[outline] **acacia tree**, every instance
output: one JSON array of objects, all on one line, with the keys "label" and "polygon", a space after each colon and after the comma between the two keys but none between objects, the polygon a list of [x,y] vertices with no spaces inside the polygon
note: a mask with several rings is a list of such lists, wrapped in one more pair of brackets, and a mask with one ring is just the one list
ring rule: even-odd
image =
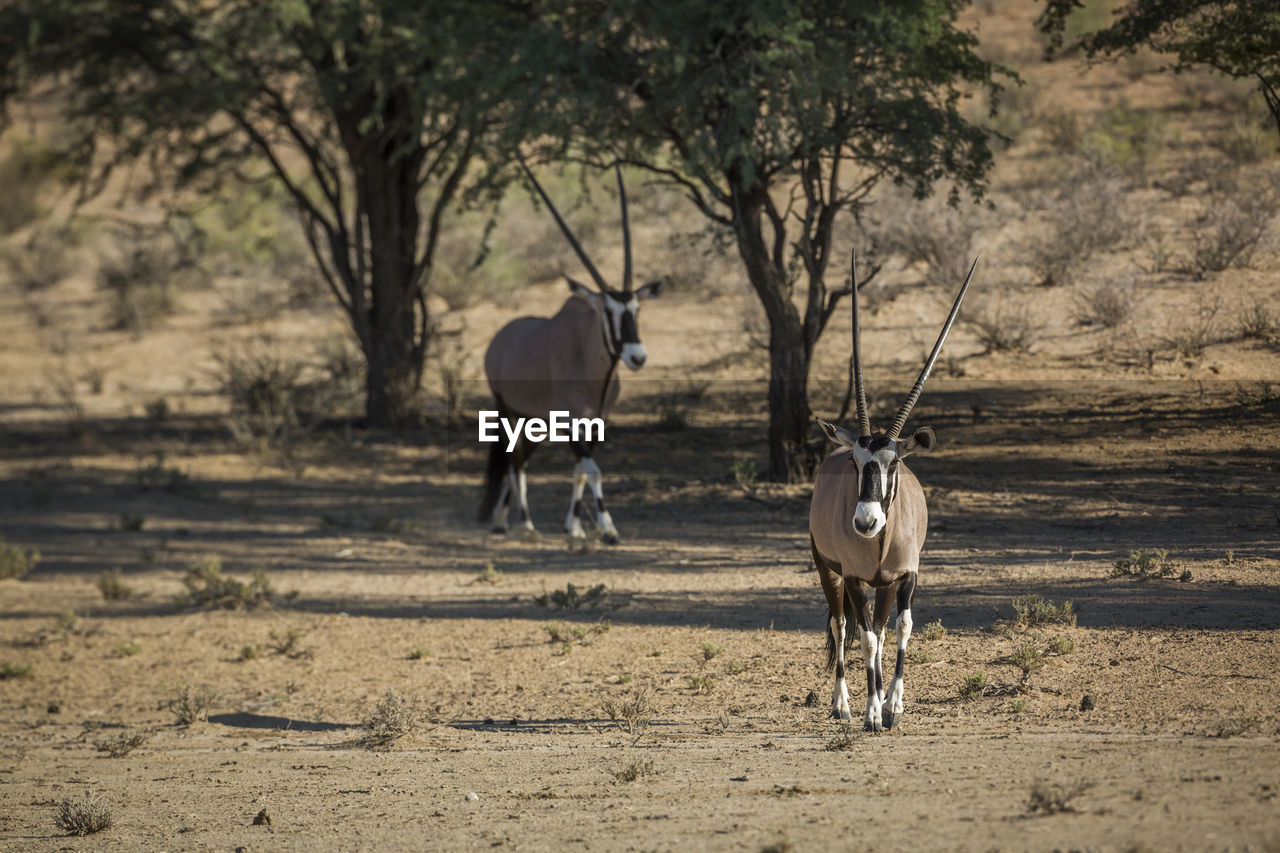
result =
[{"label": "acacia tree", "polygon": [[546,89],[549,103],[530,102],[535,110],[555,112],[558,99],[579,106],[583,126],[573,142],[608,158],[620,151],[622,159],[679,186],[705,218],[732,230],[745,271],[769,322],[769,475],[776,480],[803,477],[810,473],[808,379],[813,350],[847,286],[827,285],[832,252],[851,248],[831,245],[837,215],[858,210],[872,188],[884,178],[908,185],[921,197],[943,178],[979,195],[992,158],[983,131],[960,114],[962,91],[981,87],[995,93],[999,69],[975,55],[976,39],[954,25],[962,0],[912,0],[890,4],[804,0],[719,0],[695,5],[673,0],[620,0],[606,4],[568,4],[553,19],[565,63]]},{"label": "acacia tree", "polygon": [[425,296],[443,218],[460,193],[472,162],[490,149],[514,42],[524,33],[518,5],[477,0],[252,0],[11,0],[0,12],[0,107],[16,95],[53,88],[105,155],[96,158],[102,170],[144,155],[180,183],[222,181],[263,162],[292,198],[322,276],[347,316],[367,362],[366,417],[369,426],[391,426],[411,416],[431,331]]},{"label": "acacia tree", "polygon": [[[1272,0],[1132,0],[1117,10],[1115,19],[1109,27],[1085,35],[1079,42],[1091,56],[1130,53],[1144,46],[1175,56],[1178,68],[1206,65],[1237,79],[1255,79],[1280,132],[1280,7]],[[1079,0],[1048,0],[1038,25],[1050,36],[1055,47],[1061,46],[1066,21],[1072,12],[1083,5]]]}]

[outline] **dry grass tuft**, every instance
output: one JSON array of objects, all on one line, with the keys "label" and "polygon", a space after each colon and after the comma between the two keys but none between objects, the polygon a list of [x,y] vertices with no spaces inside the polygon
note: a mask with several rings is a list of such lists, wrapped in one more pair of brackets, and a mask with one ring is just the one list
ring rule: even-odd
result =
[{"label": "dry grass tuft", "polygon": [[132,597],[134,593],[134,589],[123,581],[122,574],[119,569],[113,569],[102,572],[97,581],[97,585],[104,599],[110,601],[126,600]]},{"label": "dry grass tuft", "polygon": [[248,584],[223,575],[220,558],[214,555],[209,555],[188,565],[183,582],[188,591],[178,600],[183,604],[197,607],[231,609],[252,609],[270,606],[274,591],[263,570],[255,570]]},{"label": "dry grass tuft", "polygon": [[1012,598],[1012,603],[1016,616],[1015,625],[1022,628],[1037,627],[1043,625],[1058,624],[1074,626],[1078,620],[1071,600],[1065,600],[1060,606],[1038,594],[1029,594]]},{"label": "dry grass tuft", "polygon": [[206,722],[213,704],[219,697],[217,693],[207,688],[196,689],[186,684],[180,684],[177,689],[177,695],[170,699],[168,705],[179,725],[190,726],[200,722]]},{"label": "dry grass tuft", "polygon": [[148,731],[127,729],[114,737],[104,739],[94,743],[97,751],[107,753],[109,757],[114,758],[124,757],[129,754],[135,749],[145,744],[150,738],[152,733]]},{"label": "dry grass tuft", "polygon": [[619,769],[611,772],[615,779],[621,782],[632,782],[643,777],[654,775],[656,771],[653,761],[649,759],[634,759],[622,765]]},{"label": "dry grass tuft", "polygon": [[647,730],[653,710],[652,697],[648,688],[636,688],[628,698],[619,702],[611,698],[602,703],[601,708],[611,721],[631,735],[638,737],[643,735]]},{"label": "dry grass tuft", "polygon": [[0,535],[0,580],[7,579],[21,579],[36,567],[42,557],[37,550],[29,550],[13,545],[6,544]]},{"label": "dry grass tuft", "polygon": [[1090,783],[1082,781],[1059,785],[1042,782],[1035,782],[1030,791],[1027,807],[1028,813],[1049,815],[1066,812],[1073,812],[1077,810],[1071,802],[1091,787]]},{"label": "dry grass tuft", "polygon": [[398,740],[412,733],[418,728],[420,721],[418,712],[414,704],[393,690],[388,690],[375,707],[373,711],[362,723],[365,733],[360,742],[368,748],[387,749]]},{"label": "dry grass tuft", "polygon": [[58,804],[54,818],[55,825],[69,835],[85,836],[106,830],[112,827],[114,819],[110,808],[101,794],[86,789],[79,797],[66,797]]}]

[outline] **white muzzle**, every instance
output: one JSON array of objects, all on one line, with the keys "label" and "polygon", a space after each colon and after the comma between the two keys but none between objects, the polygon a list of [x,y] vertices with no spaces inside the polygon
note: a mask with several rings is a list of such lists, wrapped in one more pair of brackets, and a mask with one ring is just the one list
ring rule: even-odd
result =
[{"label": "white muzzle", "polygon": [[859,502],[852,519],[852,526],[857,534],[866,538],[875,538],[883,529],[887,520],[880,502],[874,502]]},{"label": "white muzzle", "polygon": [[628,343],[623,345],[620,355],[620,358],[627,367],[632,370],[638,370],[646,363],[647,354],[643,343]]}]

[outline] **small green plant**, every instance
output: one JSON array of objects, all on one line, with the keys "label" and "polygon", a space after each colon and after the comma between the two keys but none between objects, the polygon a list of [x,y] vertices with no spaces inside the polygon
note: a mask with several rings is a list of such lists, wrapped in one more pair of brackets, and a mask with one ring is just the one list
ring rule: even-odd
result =
[{"label": "small green plant", "polygon": [[692,675],[686,677],[689,688],[701,693],[711,693],[718,685],[718,681],[710,675]]},{"label": "small green plant", "polygon": [[129,641],[127,642],[122,642],[116,647],[117,654],[121,657],[130,657],[139,653],[142,649],[141,644]]},{"label": "small green plant", "polygon": [[1032,674],[1043,667],[1043,653],[1033,641],[1026,641],[1019,645],[1010,657],[1010,661],[1022,671],[1022,679],[1024,684],[1028,682]]},{"label": "small green plant", "polygon": [[375,707],[373,711],[362,723],[365,734],[362,740],[363,744],[370,748],[386,749],[399,739],[410,734],[419,727],[419,715],[413,704],[393,690],[388,690]]},{"label": "small green plant", "polygon": [[628,673],[620,673],[618,676],[617,684],[630,684],[633,680],[633,676]]},{"label": "small green plant", "polygon": [[109,829],[113,824],[113,816],[110,808],[101,794],[86,789],[79,797],[66,797],[58,804],[54,817],[55,825],[69,835],[85,836]]},{"label": "small green plant", "polygon": [[413,660],[423,660],[432,656],[430,649],[423,647],[414,647],[409,654],[408,659]]},{"label": "small green plant", "polygon": [[110,601],[126,600],[132,597],[134,592],[132,588],[123,581],[120,569],[112,569],[102,572],[97,581],[97,585],[104,599]]},{"label": "small green plant", "polygon": [[705,664],[721,654],[725,651],[724,647],[715,644],[710,642],[703,642],[701,645],[701,651],[702,663]]},{"label": "small green plant", "polygon": [[183,582],[188,592],[179,598],[179,603],[199,607],[231,609],[251,609],[270,606],[274,591],[264,572],[260,570],[254,571],[248,584],[223,575],[221,561],[216,555],[209,555],[189,564]]},{"label": "small green plant", "polygon": [[638,737],[644,734],[648,727],[653,709],[652,697],[648,688],[637,688],[624,700],[607,699],[602,703],[601,708],[605,715],[621,729],[634,736]]},{"label": "small green plant", "polygon": [[726,674],[731,675],[738,675],[744,673],[747,669],[746,665],[736,662],[731,662],[726,665]]},{"label": "small green plant", "polygon": [[480,571],[473,582],[494,585],[501,583],[504,579],[504,575],[502,571],[496,568],[492,562],[488,562],[483,570]]},{"label": "small green plant", "polygon": [[257,659],[261,656],[262,648],[261,644],[246,644],[242,646],[239,655],[239,661],[247,661]]},{"label": "small green plant", "polygon": [[1029,594],[1012,598],[1012,604],[1016,614],[1015,624],[1020,627],[1027,628],[1051,624],[1076,625],[1077,616],[1073,609],[1073,601],[1065,600],[1061,605],[1057,605],[1038,594]]},{"label": "small green plant", "polygon": [[40,552],[33,550],[27,550],[17,546],[6,544],[0,536],[0,579],[22,579],[37,566],[41,558]]},{"label": "small green plant", "polygon": [[746,454],[736,457],[731,466],[731,474],[738,486],[747,491],[752,491],[757,483],[758,471],[754,458]]},{"label": "small green plant", "polygon": [[603,583],[590,587],[584,592],[579,590],[573,583],[569,583],[564,590],[557,590],[535,597],[534,602],[539,606],[545,608],[578,610],[585,606],[589,609],[596,609],[604,605],[608,595]]},{"label": "small green plant", "polygon": [[1074,651],[1075,645],[1072,639],[1067,636],[1064,635],[1053,638],[1048,645],[1047,651],[1051,654],[1059,656],[1064,656]]},{"label": "small green plant", "polygon": [[606,620],[589,626],[567,625],[560,623],[547,623],[542,626],[542,630],[548,635],[548,641],[554,643],[568,644],[589,645],[595,637],[608,632],[612,624]]},{"label": "small green plant", "polygon": [[1026,708],[1026,700],[1019,699],[1011,702],[1009,710],[1012,714],[1021,714],[1025,712]]},{"label": "small green plant", "polygon": [[144,744],[150,739],[151,733],[146,731],[127,729],[114,737],[95,742],[96,751],[107,753],[109,757],[115,758],[123,757]]},{"label": "small green plant", "polygon": [[970,699],[984,695],[989,686],[984,674],[980,673],[967,675],[963,683],[959,689],[959,697],[966,699]]},{"label": "small green plant", "polygon": [[296,627],[290,627],[281,632],[271,631],[268,644],[276,654],[292,657],[298,657],[303,654],[298,647],[298,642],[305,633],[303,629]]},{"label": "small green plant", "polygon": [[615,779],[621,782],[632,782],[643,777],[652,775],[656,772],[652,759],[634,759],[622,765],[618,770],[611,772]]},{"label": "small green plant", "polygon": [[0,681],[14,679],[31,677],[35,667],[31,665],[16,664],[5,661],[0,663]]},{"label": "small green plant", "polygon": [[176,694],[168,703],[179,725],[190,726],[200,722],[206,722],[213,703],[218,699],[218,694],[207,688],[194,688],[187,684],[179,684]]},{"label": "small green plant", "polygon": [[927,623],[914,633],[918,639],[931,642],[941,639],[945,636],[947,631],[940,619]]},{"label": "small green plant", "polygon": [[1176,577],[1183,582],[1191,580],[1191,574],[1188,569],[1179,573],[1179,564],[1169,558],[1168,551],[1163,549],[1150,550],[1142,549],[1129,552],[1129,557],[1116,560],[1113,565],[1112,577],[1129,577],[1141,582],[1153,579],[1164,579]]}]

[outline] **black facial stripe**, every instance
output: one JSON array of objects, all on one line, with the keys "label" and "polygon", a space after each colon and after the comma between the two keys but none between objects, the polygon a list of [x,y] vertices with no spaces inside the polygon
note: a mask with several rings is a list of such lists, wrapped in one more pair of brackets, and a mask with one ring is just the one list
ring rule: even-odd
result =
[{"label": "black facial stripe", "polygon": [[620,326],[619,333],[619,337],[622,344],[639,343],[638,328],[635,313],[629,309],[621,314],[619,322]]},{"label": "black facial stripe", "polygon": [[883,500],[879,462],[869,461],[863,467],[861,488],[859,498],[860,502],[875,502]]}]

